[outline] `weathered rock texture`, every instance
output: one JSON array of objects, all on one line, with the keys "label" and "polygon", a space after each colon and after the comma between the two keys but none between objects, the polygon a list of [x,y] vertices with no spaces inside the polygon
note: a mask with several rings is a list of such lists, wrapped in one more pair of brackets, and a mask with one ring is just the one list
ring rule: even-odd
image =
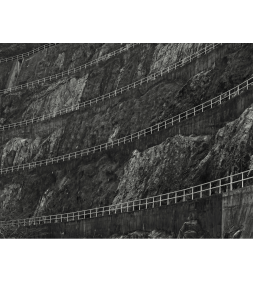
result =
[{"label": "weathered rock texture", "polygon": [[[180,189],[252,167],[252,127],[253,107],[250,103],[241,110],[241,114],[223,121],[212,134],[198,134],[186,136],[179,133],[160,142],[155,142],[147,148],[143,150],[121,146],[119,150],[113,150],[56,165],[0,176],[0,199],[2,215],[10,212],[18,218],[34,215],[45,215],[91,208],[154,195]],[[225,44],[177,71],[124,93],[105,102],[46,121],[1,133],[0,150],[1,168],[64,154],[116,139],[145,128],[175,115],[224,92],[242,82],[253,75],[253,45]],[[104,94],[133,82],[173,63],[198,50],[204,44],[142,44],[136,47],[80,72],[44,85],[2,96],[0,102],[0,124],[7,124],[49,113]],[[120,48],[120,44],[61,44],[26,59],[17,71],[16,62],[0,64],[0,89],[21,84],[76,67],[107,53]]]}]

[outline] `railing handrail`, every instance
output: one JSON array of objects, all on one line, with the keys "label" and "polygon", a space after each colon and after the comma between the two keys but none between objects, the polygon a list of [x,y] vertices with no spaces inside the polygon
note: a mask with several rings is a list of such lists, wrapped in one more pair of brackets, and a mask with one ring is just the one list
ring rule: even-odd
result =
[{"label": "railing handrail", "polygon": [[139,131],[123,137],[119,138],[114,141],[101,144],[88,148],[83,149],[78,151],[46,159],[23,164],[2,168],[0,170],[0,174],[17,171],[28,168],[28,169],[32,169],[38,166],[46,165],[56,163],[67,160],[73,159],[94,153],[98,151],[106,150],[122,143],[130,142],[143,136],[165,129],[169,126],[173,126],[176,122],[180,122],[195,116],[200,112],[204,112],[205,110],[210,109],[223,103],[240,94],[241,91],[248,88],[253,85],[253,76],[247,80],[233,88],[212,99],[207,101],[188,110],[165,120],[155,124],[155,125],[148,127]]},{"label": "railing handrail", "polygon": [[5,58],[0,58],[0,63],[11,61],[12,61],[25,58],[30,56],[43,50],[46,49],[50,48],[59,44],[60,43],[48,43],[50,44],[45,44],[34,49],[33,49],[30,51],[24,53],[9,57]]},{"label": "railing handrail", "polygon": [[67,70],[63,72],[59,73],[46,77],[30,82],[24,84],[9,88],[1,90],[0,89],[0,94],[6,94],[10,93],[14,91],[21,90],[29,87],[29,86],[33,87],[35,85],[43,84],[43,83],[54,80],[55,79],[61,78],[67,75],[68,76],[87,68],[89,66],[96,64],[102,60],[106,60],[117,54],[119,54],[125,51],[134,46],[140,44],[138,43],[131,43],[133,44],[128,44],[116,50],[104,55],[97,58],[89,62],[74,68]]},{"label": "railing handrail", "polygon": [[[32,118],[22,121],[0,126],[0,131],[8,130],[9,129],[19,127],[33,123],[38,122],[45,121],[43,120],[51,119],[57,116],[66,114],[71,112],[76,111],[87,106],[91,106],[92,104],[97,103],[106,99],[109,99],[123,93],[124,91],[129,90],[148,81],[152,79],[153,80],[160,75],[162,76],[167,73],[176,69],[183,66],[188,63],[193,59],[199,56],[198,53],[205,51],[204,55],[209,52],[220,44],[215,45],[209,45],[204,48],[199,50],[198,52],[188,56],[177,62],[159,71],[141,79],[114,91],[108,93],[103,95],[78,104],[74,105],[55,111],[53,111],[48,114]],[[189,62],[188,59],[190,58],[192,59]],[[183,62],[181,65],[178,63]]]},{"label": "railing handrail", "polygon": [[[152,196],[145,198],[137,199],[101,207],[99,207],[71,212],[44,216],[38,216],[30,218],[21,219],[6,221],[0,221],[0,226],[7,226],[24,225],[24,226],[58,222],[61,221],[66,220],[67,222],[89,218],[99,217],[107,215],[106,212],[109,212],[109,215],[112,214],[127,212],[133,212],[137,206],[137,210],[146,209],[150,208],[149,203],[153,209],[158,202],[159,206],[164,205],[168,205],[184,201],[193,200],[197,198],[209,197],[215,194],[220,194],[224,192],[224,187],[226,192],[236,189],[245,187],[250,184],[246,182],[253,179],[253,175],[249,176],[252,171],[252,169],[233,174],[204,183],[179,190],[163,194]],[[236,183],[237,188],[233,187]]]}]

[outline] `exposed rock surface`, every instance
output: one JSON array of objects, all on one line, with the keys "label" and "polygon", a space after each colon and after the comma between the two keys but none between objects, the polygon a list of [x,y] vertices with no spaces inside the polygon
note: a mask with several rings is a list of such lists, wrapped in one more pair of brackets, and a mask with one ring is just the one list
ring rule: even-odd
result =
[{"label": "exposed rock surface", "polygon": [[214,144],[211,149],[206,156],[198,165],[196,169],[196,175],[208,175],[208,179],[215,179],[224,176],[247,170],[252,168],[252,159],[253,149],[252,145],[253,123],[253,105],[252,105],[244,111],[240,117],[232,122],[227,123],[227,125],[218,131],[215,137]]},{"label": "exposed rock surface", "polygon": [[192,181],[189,177],[194,173],[198,164],[198,160],[202,160],[207,152],[210,140],[210,136],[196,137],[186,137],[180,135],[167,139],[166,141],[158,145],[148,149],[141,153],[136,150],[134,152],[128,163],[124,167],[124,171],[119,183],[117,190],[117,195],[113,202],[114,203],[123,202],[152,195],[156,195],[180,189],[192,183]]}]

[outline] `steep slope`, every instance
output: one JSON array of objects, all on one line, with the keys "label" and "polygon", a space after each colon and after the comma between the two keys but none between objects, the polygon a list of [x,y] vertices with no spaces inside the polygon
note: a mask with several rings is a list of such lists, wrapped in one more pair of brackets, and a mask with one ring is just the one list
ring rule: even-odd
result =
[{"label": "steep slope", "polygon": [[[251,121],[252,109],[250,104],[245,106],[240,117],[229,117],[214,129],[212,134],[196,134],[191,136],[177,135],[169,137],[161,142],[152,141],[142,150],[129,146],[125,146],[78,159],[44,167],[2,175],[0,181],[0,198],[2,217],[12,212],[13,217],[23,217],[73,211],[99,206],[176,190],[240,170],[249,168],[251,157]],[[0,150],[2,168],[60,155],[118,138],[152,125],[218,95],[253,75],[253,48],[251,44],[241,46],[227,45],[215,58],[206,56],[206,63],[200,58],[191,63],[192,73],[187,72],[188,68],[183,68],[181,75],[175,77],[165,76],[142,86],[128,91],[103,103],[32,125],[2,132]],[[1,119],[3,125],[51,112],[103,94],[130,83],[185,57],[204,45],[198,44],[147,44],[139,46],[79,73],[33,89],[25,90],[1,97]],[[66,44],[55,47],[34,56],[23,64],[15,83],[16,85],[78,66],[103,54],[118,49],[119,45]],[[3,71],[0,78],[4,89],[10,75]],[[231,155],[232,148],[236,154]]]}]

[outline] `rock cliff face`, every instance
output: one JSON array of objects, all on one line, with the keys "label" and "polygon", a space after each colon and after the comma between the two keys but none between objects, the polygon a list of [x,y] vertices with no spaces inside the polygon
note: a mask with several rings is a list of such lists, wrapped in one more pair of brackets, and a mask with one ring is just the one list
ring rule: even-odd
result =
[{"label": "rock cliff face", "polygon": [[[42,215],[73,211],[116,203],[173,191],[252,167],[252,137],[253,105],[242,105],[242,114],[234,119],[227,119],[214,134],[184,136],[179,133],[159,143],[155,143],[143,150],[135,148],[128,150],[126,146],[116,150],[103,151],[88,158],[83,157],[76,160],[24,171],[2,175],[0,181],[0,199],[2,216],[12,212],[13,218],[21,218],[33,215]],[[243,45],[223,45],[211,53],[191,62],[193,73],[175,77],[164,76],[108,100],[84,109],[27,126],[1,132],[0,157],[2,168],[57,156],[114,140],[150,126],[175,115],[224,92],[242,82],[253,75],[253,47],[250,43]],[[166,67],[203,47],[203,44],[141,44],[127,51],[77,73],[43,85],[1,96],[0,113],[0,123],[4,125],[50,113],[104,94],[131,83],[152,73]],[[0,89],[22,84],[76,67],[105,54],[120,48],[120,44],[61,44],[36,54],[23,62],[18,72],[15,66],[16,62],[0,64]],[[214,61],[213,56],[217,55]]]},{"label": "rock cliff face", "polygon": [[193,183],[190,177],[194,174],[198,165],[198,161],[205,157],[208,150],[208,145],[210,142],[210,136],[192,137],[186,137],[179,135],[168,139],[164,142],[158,145],[141,152],[137,150],[134,151],[132,156],[126,164],[117,189],[117,195],[114,200],[114,203],[122,202],[139,198],[166,193],[171,191],[178,190]]}]

